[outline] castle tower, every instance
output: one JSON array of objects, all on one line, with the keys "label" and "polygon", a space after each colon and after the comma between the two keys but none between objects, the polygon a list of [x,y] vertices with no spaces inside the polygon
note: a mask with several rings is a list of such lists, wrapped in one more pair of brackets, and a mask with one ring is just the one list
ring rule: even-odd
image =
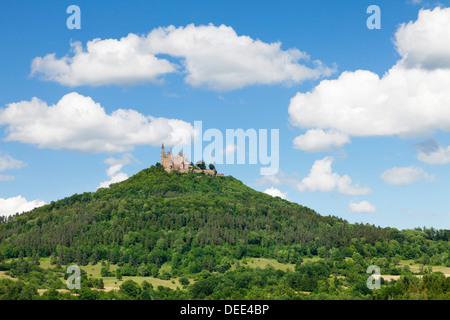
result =
[{"label": "castle tower", "polygon": [[[190,172],[192,168],[192,164],[184,155],[181,151],[177,154],[173,155],[171,151],[165,152],[164,142],[162,143],[161,150],[161,164],[168,173],[174,170],[178,171],[182,173]],[[194,168],[194,172],[203,172],[208,175],[219,176],[223,176],[223,174],[217,174],[217,171],[213,170]]]},{"label": "castle tower", "polygon": [[172,168],[174,167],[173,163],[173,159],[172,155],[170,151],[168,151],[166,155],[165,151],[164,144],[162,144],[161,153],[161,165],[163,165],[165,169],[166,168]]}]

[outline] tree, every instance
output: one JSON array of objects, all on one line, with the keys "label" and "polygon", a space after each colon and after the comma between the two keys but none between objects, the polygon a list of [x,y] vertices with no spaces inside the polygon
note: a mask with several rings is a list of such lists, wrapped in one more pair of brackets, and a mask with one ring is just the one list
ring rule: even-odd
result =
[{"label": "tree", "polygon": [[92,264],[95,265],[99,262],[99,255],[98,250],[99,249],[95,248],[91,257],[92,261]]},{"label": "tree", "polygon": [[214,285],[211,281],[210,279],[203,279],[196,282],[191,286],[189,288],[194,299],[198,299],[196,298],[202,299],[209,295],[213,293],[214,289]]},{"label": "tree", "polygon": [[99,297],[99,292],[88,287],[84,286],[81,289],[80,296],[80,300],[97,300]]},{"label": "tree", "polygon": [[109,262],[108,264],[101,268],[101,276],[103,277],[107,277],[111,276],[111,274],[109,268],[110,267]]},{"label": "tree", "polygon": [[150,271],[147,266],[147,265],[143,263],[138,267],[138,271],[139,275],[145,277],[150,275]]},{"label": "tree", "polygon": [[119,293],[125,294],[126,295],[134,299],[139,296],[141,292],[141,288],[140,287],[135,281],[131,280],[125,280],[120,287]]},{"label": "tree", "polygon": [[180,284],[184,286],[186,286],[190,284],[190,281],[185,277],[183,277],[179,279]]},{"label": "tree", "polygon": [[205,162],[202,160],[203,161],[199,161],[196,163],[197,167],[203,170],[207,169],[206,168]]},{"label": "tree", "polygon": [[59,300],[59,293],[56,289],[52,288],[43,293],[43,297],[49,300]]},{"label": "tree", "polygon": [[421,257],[420,261],[423,265],[427,265],[430,264],[431,260],[428,254],[426,253]]},{"label": "tree", "polygon": [[[31,258],[32,263],[38,266],[40,265],[39,258],[39,254],[35,251],[37,250],[33,250],[32,259]],[[0,263],[1,261],[1,256],[0,258]]]}]

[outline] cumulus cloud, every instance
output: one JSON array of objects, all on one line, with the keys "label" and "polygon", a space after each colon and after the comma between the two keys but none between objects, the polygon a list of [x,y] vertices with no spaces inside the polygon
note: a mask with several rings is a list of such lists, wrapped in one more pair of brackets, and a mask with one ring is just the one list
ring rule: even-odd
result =
[{"label": "cumulus cloud", "polygon": [[420,10],[416,21],[412,21],[402,24],[398,29],[395,35],[395,44],[398,52],[403,58],[401,62],[409,68],[423,68],[427,69],[446,68],[450,68],[450,8],[443,8],[437,7],[433,10]]},{"label": "cumulus cloud", "polygon": [[439,144],[436,140],[432,139],[428,139],[426,140],[415,144],[416,147],[419,152],[428,153],[430,153],[438,150],[440,145]]},{"label": "cumulus cloud", "polygon": [[2,171],[10,169],[16,169],[21,168],[26,165],[25,164],[23,161],[17,160],[12,157],[9,155],[1,151],[0,152],[0,171]]},{"label": "cumulus cloud", "polygon": [[129,84],[147,81],[157,81],[159,77],[165,74],[175,72],[177,67],[165,59],[159,59],[153,53],[148,51],[143,45],[144,37],[140,37],[134,34],[130,34],[120,39],[96,39],[87,42],[85,51],[80,42],[71,43],[71,51],[73,55],[60,58],[56,58],[55,54],[49,54],[43,57],[37,57],[32,61],[31,70],[31,75],[38,75],[43,79],[57,82],[63,85],[72,86],[89,85],[96,86],[110,84]]},{"label": "cumulus cloud", "polygon": [[268,186],[291,185],[301,192],[314,192],[312,191],[329,192],[335,190],[342,194],[355,196],[359,195],[363,195],[371,193],[371,189],[368,187],[361,187],[360,185],[353,183],[353,180],[347,175],[342,176],[332,170],[333,157],[329,156],[315,161],[310,170],[309,175],[300,180],[297,174],[287,174],[281,170],[275,175],[267,175],[256,180],[255,184],[259,186]]},{"label": "cumulus cloud", "polygon": [[45,205],[45,202],[41,200],[37,200],[27,201],[25,197],[19,196],[14,197],[5,199],[0,197],[0,216],[8,216],[29,211],[37,207]]},{"label": "cumulus cloud", "polygon": [[346,135],[339,132],[334,131],[326,132],[321,129],[312,129],[307,131],[304,135],[301,135],[295,138],[293,142],[294,148],[302,150],[309,152],[317,152],[326,151],[332,148],[336,147],[340,147],[345,144],[349,142],[349,137]]},{"label": "cumulus cloud", "polygon": [[422,169],[414,166],[407,167],[396,167],[387,170],[381,174],[381,178],[388,184],[393,185],[407,185],[411,184],[420,180],[430,181],[434,181],[434,176],[427,173]]},{"label": "cumulus cloud", "polygon": [[279,189],[272,187],[270,188],[265,190],[264,193],[268,194],[274,197],[279,197],[283,199],[287,199],[287,192],[284,193],[279,190]]},{"label": "cumulus cloud", "polygon": [[137,160],[131,153],[126,153],[120,158],[108,157],[104,162],[111,166],[107,169],[106,173],[110,180],[101,182],[97,189],[102,188],[108,188],[111,184],[120,182],[128,179],[128,175],[120,171],[123,167],[125,165],[129,164],[133,162],[137,162]]},{"label": "cumulus cloud", "polygon": [[128,175],[125,173],[119,171],[123,168],[123,164],[117,164],[108,168],[107,172],[107,176],[111,179],[110,180],[99,183],[101,184],[97,187],[100,188],[108,188],[111,184],[120,182],[125,180],[128,179]]},{"label": "cumulus cloud", "polygon": [[[298,93],[291,100],[289,108],[290,122],[301,129],[312,130],[294,140],[294,146],[309,151],[322,151],[348,142],[347,137],[393,136],[408,137],[429,134],[437,130],[450,131],[450,90],[450,40],[450,8],[436,8],[432,10],[421,10],[417,21],[401,25],[395,35],[395,42],[397,50],[402,57],[388,72],[381,77],[371,71],[361,70],[343,72],[337,79],[321,81],[311,92]],[[330,137],[327,133],[332,132],[334,136]]]},{"label": "cumulus cloud", "polygon": [[[199,26],[191,24],[184,27],[177,27],[172,26],[154,29],[144,37],[131,34],[119,40],[113,39],[95,39],[88,42],[85,51],[79,42],[71,44],[73,55],[58,58],[53,54],[35,58],[32,63],[32,75],[39,75],[44,79],[71,86],[85,85],[126,84],[144,81],[154,81],[164,74],[178,72],[186,74],[185,82],[195,87],[203,86],[218,91],[232,90],[255,84],[297,83],[307,79],[314,79],[332,74],[333,70],[325,66],[318,60],[311,61],[307,54],[297,49],[282,50],[280,42],[268,43],[245,36],[239,36],[232,27],[223,25],[215,26],[211,24]],[[167,55],[181,60],[179,63],[156,57],[160,55]]]},{"label": "cumulus cloud", "polygon": [[[3,171],[13,169],[18,169],[23,167],[27,164],[26,163],[20,160],[15,159],[9,155],[1,151],[0,152],[0,172]],[[0,181],[9,181],[14,180],[14,176],[8,175],[2,175],[4,174],[0,175]]]},{"label": "cumulus cloud", "polygon": [[441,145],[434,140],[430,139],[416,145],[418,149],[417,159],[428,164],[445,164],[450,163],[450,146],[445,147]]},{"label": "cumulus cloud", "polygon": [[348,207],[347,206],[347,211],[350,213],[371,213],[376,212],[376,207],[367,201],[363,200],[365,201],[358,202],[354,202],[350,201]]},{"label": "cumulus cloud", "polygon": [[372,190],[367,187],[361,187],[358,185],[353,183],[352,179],[347,175],[342,176],[332,171],[332,162],[334,161],[333,157],[326,157],[320,160],[316,160],[313,165],[308,176],[302,179],[296,186],[300,192],[318,191],[325,192],[329,192],[335,190],[344,195],[354,195],[352,196],[369,194]]},{"label": "cumulus cloud", "polygon": [[91,98],[72,92],[64,96],[54,105],[49,105],[45,102],[35,97],[28,101],[24,101],[8,104],[6,108],[0,110],[0,125],[7,125],[7,132],[6,141],[18,141],[24,143],[34,144],[41,148],[65,149],[96,153],[104,152],[109,153],[118,153],[132,150],[137,145],[149,145],[158,146],[162,141],[169,146],[189,143],[195,132],[191,124],[177,119],[156,118],[151,116],[146,116],[134,110],[118,109],[108,115],[102,106]]}]

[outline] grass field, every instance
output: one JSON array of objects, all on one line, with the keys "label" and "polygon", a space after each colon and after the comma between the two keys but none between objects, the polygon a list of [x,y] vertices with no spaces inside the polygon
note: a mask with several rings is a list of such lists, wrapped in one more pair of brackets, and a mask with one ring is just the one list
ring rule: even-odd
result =
[{"label": "grass field", "polygon": [[114,277],[104,277],[103,279],[105,287],[105,290],[109,291],[110,290],[119,290],[120,286],[124,281],[128,280],[132,280],[141,285],[143,281],[147,281],[148,283],[152,284],[155,289],[159,286],[168,287],[172,289],[180,288],[180,290],[183,286],[179,284],[178,279],[164,280],[157,278],[150,277],[130,276],[124,276],[121,281],[118,280]]},{"label": "grass field", "polygon": [[295,269],[295,265],[293,264],[287,264],[281,263],[275,260],[276,259],[256,258],[248,258],[244,260],[247,262],[245,264],[245,262],[241,260],[240,263],[241,266],[247,266],[253,268],[254,268],[258,267],[262,269],[268,266],[271,266],[278,270],[289,271],[294,271]]},{"label": "grass field", "polygon": [[[104,283],[105,289],[106,291],[113,290],[119,290],[122,283],[127,280],[132,280],[141,285],[143,281],[147,281],[148,283],[152,284],[154,288],[161,286],[168,287],[172,289],[180,288],[181,290],[182,286],[179,282],[178,278],[169,280],[164,280],[157,278],[152,277],[130,276],[123,276],[121,281],[114,277],[101,277],[101,271],[102,267],[101,263],[94,264],[96,265],[89,264],[85,266],[81,266],[82,270],[86,271],[88,277],[98,278],[102,278]],[[44,269],[48,269],[55,267],[50,264],[50,258],[40,258],[40,267]],[[110,265],[110,272],[114,272],[119,267],[116,265]],[[164,264],[161,269],[163,270],[170,271],[170,266]],[[65,283],[65,280],[61,276],[61,280]],[[190,280],[192,284],[192,279],[190,279]]]},{"label": "grass field", "polygon": [[[402,267],[406,265],[409,266],[410,270],[415,273],[419,273],[422,271],[423,265],[414,263],[414,260],[402,260],[399,262],[399,266]],[[432,272],[440,272],[445,273],[446,277],[450,277],[450,267],[440,266],[431,266],[432,270]]]},{"label": "grass field", "polygon": [[[145,281],[153,285],[154,288],[161,286],[170,288],[174,290],[178,288],[182,289],[182,286],[179,282],[179,278],[175,278],[168,280],[164,280],[152,277],[130,276],[123,276],[122,280],[119,280],[115,277],[101,277],[101,262],[94,265],[91,264],[80,267],[86,272],[89,277],[96,278],[102,278],[105,286],[104,290],[108,291],[113,290],[119,290],[122,283],[127,280],[132,280],[141,285]],[[274,259],[260,258],[245,258],[239,261],[239,265],[254,268],[264,268],[270,266],[278,270],[289,271],[295,271],[295,264],[281,263]],[[401,260],[399,263],[399,267],[408,266],[413,273],[421,273],[423,270],[423,265],[414,263],[414,260]],[[450,267],[440,266],[431,266],[433,272],[443,272],[448,278],[450,275]],[[55,267],[50,264],[50,258],[40,258],[40,267],[44,269],[50,269]],[[396,280],[401,276],[395,275],[380,275],[387,281]],[[0,271],[0,279],[8,279],[17,280],[17,278],[13,278],[7,275],[5,271]],[[160,271],[171,271],[171,265],[166,263],[161,267]],[[303,258],[304,262],[318,261],[322,259],[318,257],[311,258]],[[110,265],[110,271],[114,273],[118,266],[116,265]],[[41,294],[47,290],[40,288],[39,293]],[[65,279],[61,276],[61,281],[65,284]],[[196,282],[193,279],[189,279],[190,283]],[[234,264],[232,268],[233,269],[237,266]],[[416,276],[420,277],[423,275],[418,275]]]},{"label": "grass field", "polygon": [[13,278],[5,273],[7,272],[5,271],[0,271],[0,279],[6,279],[17,280],[17,278]]}]

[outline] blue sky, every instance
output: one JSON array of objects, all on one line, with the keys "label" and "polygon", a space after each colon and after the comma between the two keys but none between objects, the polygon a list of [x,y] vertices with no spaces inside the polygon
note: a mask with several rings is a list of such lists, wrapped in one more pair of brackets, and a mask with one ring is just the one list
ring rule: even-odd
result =
[{"label": "blue sky", "polygon": [[[279,129],[280,172],[272,177],[260,176],[261,164],[216,165],[218,171],[235,177],[259,191],[269,190],[315,210],[322,215],[336,215],[349,221],[401,228],[421,227],[450,228],[450,210],[447,199],[450,176],[450,115],[449,111],[450,56],[450,1],[419,1],[380,1],[1,1],[0,6],[0,161],[0,214],[9,214],[78,193],[96,190],[101,183],[121,180],[159,161],[161,140],[171,145],[170,133],[189,130],[195,121],[202,121],[204,130],[215,127],[224,133],[226,129]],[[73,3],[81,8],[81,30],[68,29],[66,8]],[[367,6],[377,4],[381,10],[381,29],[367,29]]]}]

